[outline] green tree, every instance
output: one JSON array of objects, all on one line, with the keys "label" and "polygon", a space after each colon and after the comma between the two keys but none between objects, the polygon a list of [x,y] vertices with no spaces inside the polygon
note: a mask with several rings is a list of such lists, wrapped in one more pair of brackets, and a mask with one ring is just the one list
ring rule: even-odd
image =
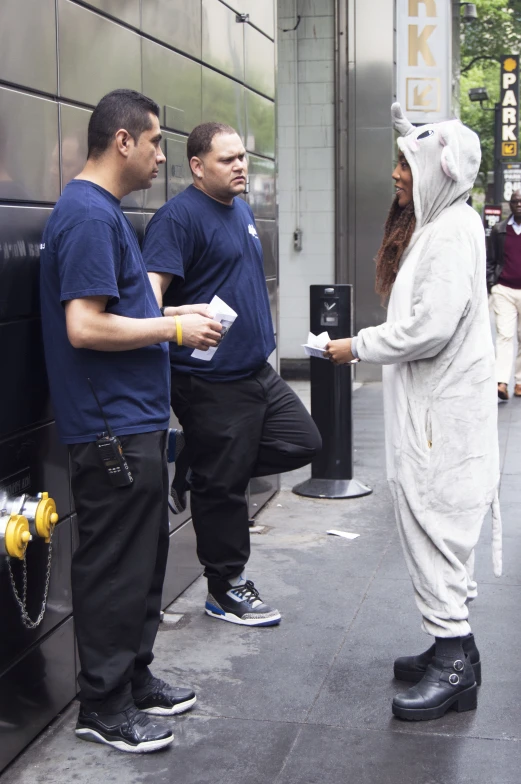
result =
[{"label": "green tree", "polygon": [[[487,108],[493,109],[494,103],[499,100],[499,57],[504,54],[516,54],[521,52],[521,0],[476,0],[478,19],[470,23],[461,25],[461,67],[464,72],[461,75],[461,120],[480,135],[483,154],[481,169],[481,187],[486,188],[488,173],[494,169],[494,111],[482,111],[479,104],[471,102],[468,97],[468,90],[473,87],[486,87],[490,98]],[[494,58],[477,60],[469,69],[465,71],[466,66],[479,57]]]}]

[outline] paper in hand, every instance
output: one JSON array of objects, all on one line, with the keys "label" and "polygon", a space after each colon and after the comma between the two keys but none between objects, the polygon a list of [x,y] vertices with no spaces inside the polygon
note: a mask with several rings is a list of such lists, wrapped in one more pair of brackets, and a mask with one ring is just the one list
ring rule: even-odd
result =
[{"label": "paper in hand", "polygon": [[310,332],[308,336],[306,344],[302,344],[305,350],[306,355],[324,359],[329,359],[324,356],[325,347],[330,340],[330,337],[327,331],[326,331],[317,336]]},{"label": "paper in hand", "polygon": [[[216,295],[212,299],[209,305],[213,320],[222,324],[221,341],[222,341],[233,324],[237,317],[237,313]],[[205,361],[211,361],[215,353],[219,349],[220,343],[214,347],[210,347],[206,352],[199,349],[195,349],[190,356]]]},{"label": "paper in hand", "polygon": [[[316,336],[310,332],[306,344],[302,344],[305,350],[306,355],[323,359],[329,360],[329,357],[324,356],[326,346],[331,339],[327,331],[326,331]],[[355,364],[359,362],[358,357],[350,362],[345,364]]]}]

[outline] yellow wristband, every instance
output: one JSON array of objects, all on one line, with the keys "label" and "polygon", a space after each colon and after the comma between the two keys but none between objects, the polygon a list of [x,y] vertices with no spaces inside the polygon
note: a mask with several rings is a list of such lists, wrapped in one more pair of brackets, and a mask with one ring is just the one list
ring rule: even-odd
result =
[{"label": "yellow wristband", "polygon": [[175,319],[177,335],[177,344],[178,346],[182,346],[182,325],[180,320],[178,316],[175,316],[174,319]]}]

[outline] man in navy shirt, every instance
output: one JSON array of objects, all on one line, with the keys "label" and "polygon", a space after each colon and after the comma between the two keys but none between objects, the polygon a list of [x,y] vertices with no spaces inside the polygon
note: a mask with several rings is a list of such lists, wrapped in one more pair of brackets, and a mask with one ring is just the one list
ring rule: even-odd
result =
[{"label": "man in navy shirt", "polygon": [[263,602],[252,580],[246,579],[245,568],[250,552],[248,511],[245,493],[250,479],[300,467],[310,462],[321,446],[319,432],[299,399],[266,361],[276,346],[263,267],[263,257],[252,211],[245,201],[235,197],[244,192],[247,174],[246,151],[234,128],[218,123],[206,123],[196,127],[188,137],[187,152],[194,183],[162,207],[151,220],[144,240],[143,255],[159,305],[166,304],[165,314],[182,302],[210,302],[216,294],[239,315],[210,362],[194,357],[188,348],[169,352],[172,371],[171,405],[182,425],[186,440],[185,459],[177,463],[170,504],[175,512],[185,508],[188,464],[190,468],[191,509],[197,538],[197,553],[205,569],[209,591],[205,608],[208,615],[237,624],[266,627],[280,622],[280,612]]},{"label": "man in navy shirt", "polygon": [[[191,708],[196,698],[191,688],[171,687],[151,674],[152,649],[159,622],[161,595],[168,550],[168,480],[165,447],[169,416],[169,340],[205,350],[220,340],[220,326],[207,318],[205,306],[178,308],[162,319],[144,264],[135,233],[120,208],[120,200],[131,191],[149,187],[165,159],[160,146],[159,108],[153,101],[132,90],[116,90],[104,97],[92,113],[88,131],[88,160],[81,174],[67,185],[44,230],[41,257],[41,302],[44,345],[52,400],[60,438],[69,445],[72,488],[78,521],[79,544],[73,556],[72,573],[73,608],[80,661],[80,711],[75,734],[84,739],[107,744],[124,751],[153,751],[173,742],[171,728],[149,719],[147,715],[171,715]],[[99,444],[108,429],[118,438],[131,476],[123,487],[114,485],[114,459],[103,464]]]}]

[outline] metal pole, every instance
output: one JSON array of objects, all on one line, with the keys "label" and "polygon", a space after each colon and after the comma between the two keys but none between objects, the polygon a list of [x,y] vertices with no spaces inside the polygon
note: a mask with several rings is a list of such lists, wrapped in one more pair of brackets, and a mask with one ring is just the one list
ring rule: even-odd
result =
[{"label": "metal pole", "polygon": [[349,256],[348,237],[349,218],[348,203],[348,170],[348,55],[347,0],[335,0],[335,68],[334,75],[335,89],[334,93],[335,131],[335,283],[348,283],[350,279],[348,265]]},{"label": "metal pole", "polygon": [[[312,478],[292,488],[296,494],[316,498],[341,498],[358,497],[370,494],[372,490],[358,481],[353,476],[352,365],[336,366],[324,359],[310,357],[311,387],[311,413],[321,435],[323,444],[322,450],[312,462]],[[310,290],[310,328],[316,335],[326,329],[333,340],[351,335],[352,286],[339,284],[334,286],[311,285]]]},{"label": "metal pole", "polygon": [[502,188],[502,170],[501,147],[501,104],[497,101],[494,108],[494,194],[494,204],[498,205],[502,203],[503,199]]}]

